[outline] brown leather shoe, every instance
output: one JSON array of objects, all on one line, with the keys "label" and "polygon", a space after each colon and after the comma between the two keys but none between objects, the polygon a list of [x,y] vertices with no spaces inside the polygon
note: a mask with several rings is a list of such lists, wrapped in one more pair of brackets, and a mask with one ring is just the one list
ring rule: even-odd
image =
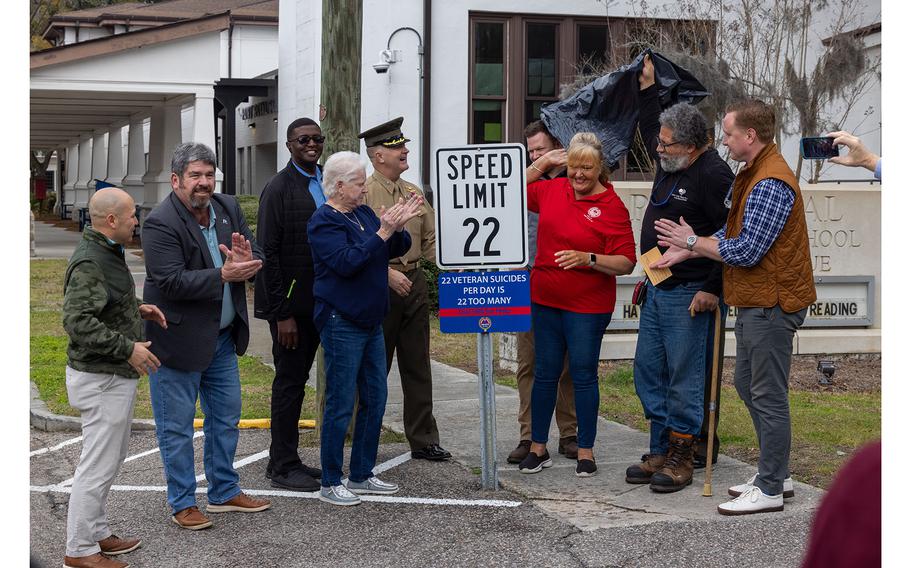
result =
[{"label": "brown leather shoe", "polygon": [[214,504],[210,503],[207,507],[207,512],[211,513],[232,512],[243,512],[250,513],[262,511],[271,507],[271,502],[266,499],[259,499],[248,496],[242,492],[223,504]]},{"label": "brown leather shoe", "polygon": [[527,456],[530,450],[531,442],[530,440],[521,440],[518,445],[507,457],[507,462],[513,464],[520,464]]},{"label": "brown leather shoe", "polygon": [[129,568],[129,564],[121,561],[108,558],[99,553],[96,553],[91,555],[82,557],[76,557],[64,556],[64,568]]},{"label": "brown leather shoe", "polygon": [[633,484],[642,484],[649,483],[653,475],[662,468],[666,459],[666,455],[658,454],[646,454],[641,456],[641,463],[632,465],[627,468],[625,482]]},{"label": "brown leather shoe", "polygon": [[558,449],[558,454],[564,454],[566,458],[576,460],[578,457],[578,449],[577,436],[568,436],[570,437],[560,438]]},{"label": "brown leather shoe", "polygon": [[668,455],[663,467],[651,477],[650,486],[651,491],[666,493],[679,491],[692,483],[693,468],[693,458],[695,439],[694,435],[688,435],[675,432],[671,432],[669,436]]},{"label": "brown leather shoe", "polygon": [[142,542],[138,539],[128,538],[124,539],[112,534],[112,535],[98,542],[102,552],[107,555],[111,556],[128,553],[140,547]]},{"label": "brown leather shoe", "polygon": [[212,521],[202,513],[199,510],[197,506],[191,506],[176,513],[172,518],[173,522],[183,528],[191,530],[201,530],[212,526]]}]

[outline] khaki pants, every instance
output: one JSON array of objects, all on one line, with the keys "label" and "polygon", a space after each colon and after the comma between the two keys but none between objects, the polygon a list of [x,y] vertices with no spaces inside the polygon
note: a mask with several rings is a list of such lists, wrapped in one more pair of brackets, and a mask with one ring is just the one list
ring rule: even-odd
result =
[{"label": "khaki pants", "polygon": [[[520,427],[520,440],[531,440],[531,398],[534,379],[534,341],[533,330],[526,332],[518,333],[518,362],[517,379],[519,395],[519,410],[518,419]],[[577,435],[577,422],[575,408],[574,391],[567,358],[559,381],[555,411],[555,417],[561,439]]]},{"label": "khaki pants", "polygon": [[130,436],[130,426],[138,380],[113,374],[92,373],[75,370],[66,366],[66,385],[70,405],[81,412],[83,438],[81,455],[75,474],[68,506],[66,555],[73,557],[87,556],[101,551],[97,542],[111,536],[105,512],[106,499],[111,486],[127,454]]}]

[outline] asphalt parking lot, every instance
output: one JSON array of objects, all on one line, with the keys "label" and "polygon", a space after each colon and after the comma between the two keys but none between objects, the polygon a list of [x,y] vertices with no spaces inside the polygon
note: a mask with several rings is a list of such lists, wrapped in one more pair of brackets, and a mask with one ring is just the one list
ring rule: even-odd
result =
[{"label": "asphalt parking lot", "polygon": [[[179,529],[169,519],[161,461],[153,431],[132,433],[129,456],[113,486],[108,503],[109,523],[116,534],[141,537],[144,546],[122,558],[135,567],[371,566],[430,565],[463,566],[526,564],[561,566],[580,565],[562,539],[578,530],[553,519],[516,494],[507,491],[485,492],[480,489],[479,475],[454,462],[439,463],[411,460],[406,444],[387,444],[380,447],[377,470],[386,469],[380,476],[403,486],[395,496],[367,496],[362,506],[336,507],[318,501],[313,494],[273,490],[264,476],[269,439],[268,430],[242,430],[236,460],[243,490],[272,499],[273,508],[258,514],[212,514],[213,528],[201,531]],[[31,456],[31,556],[43,566],[60,566],[64,552],[68,491],[81,447],[74,432],[45,432],[32,429],[32,452],[67,445]],[[300,448],[301,458],[308,463],[318,463],[318,448]],[[201,479],[197,493],[202,511],[205,505],[205,481]],[[200,436],[196,441],[197,473],[202,473]]]}]

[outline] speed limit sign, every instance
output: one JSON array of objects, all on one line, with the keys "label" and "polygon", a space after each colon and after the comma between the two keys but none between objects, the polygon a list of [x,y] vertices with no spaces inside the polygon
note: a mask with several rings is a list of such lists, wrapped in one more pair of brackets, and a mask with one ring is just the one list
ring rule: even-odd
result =
[{"label": "speed limit sign", "polygon": [[436,233],[436,264],[443,269],[494,268],[521,267],[528,263],[528,236],[524,157],[526,149],[520,144],[489,144],[436,149]]}]

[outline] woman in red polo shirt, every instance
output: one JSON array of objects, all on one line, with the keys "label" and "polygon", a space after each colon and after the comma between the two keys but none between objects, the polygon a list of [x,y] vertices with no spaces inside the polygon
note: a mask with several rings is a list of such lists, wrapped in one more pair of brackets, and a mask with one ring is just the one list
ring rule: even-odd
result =
[{"label": "woman in red polo shirt", "polygon": [[518,467],[522,473],[536,473],[552,465],[546,446],[559,378],[567,352],[574,389],[578,429],[578,452],[577,477],[590,477],[596,470],[593,454],[599,404],[598,365],[601,340],[614,310],[616,291],[616,275],[630,274],[636,264],[635,244],[628,212],[605,175],[601,145],[593,133],[578,133],[572,139],[567,152],[568,177],[538,181],[540,171],[546,171],[556,164],[546,165],[555,158],[549,154],[538,159],[528,170],[528,209],[539,213],[537,253],[531,274],[532,316],[535,346],[535,371],[531,405],[532,419],[532,443],[530,452]]}]

